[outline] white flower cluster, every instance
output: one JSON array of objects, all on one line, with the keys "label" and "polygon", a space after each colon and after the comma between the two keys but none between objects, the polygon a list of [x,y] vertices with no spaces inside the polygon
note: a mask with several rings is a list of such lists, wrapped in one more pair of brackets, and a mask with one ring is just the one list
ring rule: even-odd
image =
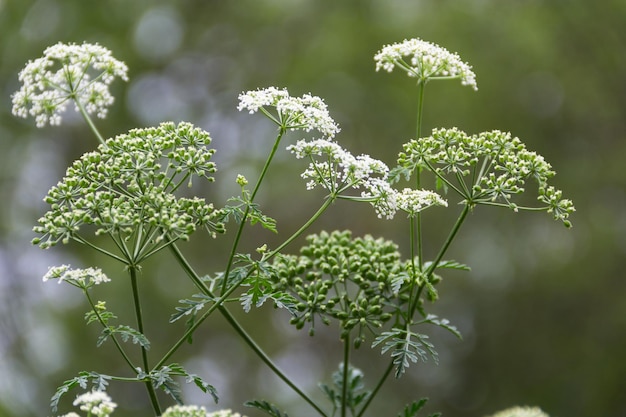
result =
[{"label": "white flower cluster", "polygon": [[[286,89],[279,89],[275,87],[269,87],[240,94],[238,111],[247,110],[251,114],[260,110],[282,128],[290,130],[297,130],[301,129],[306,131],[317,130],[327,138],[331,139],[341,130],[329,114],[327,106],[321,98],[306,93],[301,97],[291,97]],[[271,114],[265,107],[273,107],[277,110],[275,115]]]},{"label": "white flower cluster", "polygon": [[242,416],[238,413],[233,412],[229,409],[221,410],[211,412],[207,412],[205,408],[201,406],[191,405],[175,405],[166,409],[160,417],[246,417]]},{"label": "white flower cluster", "polygon": [[397,208],[407,213],[412,216],[428,207],[436,205],[447,207],[447,202],[437,193],[427,190],[416,190],[408,188],[404,188],[403,190],[396,193],[395,197]]},{"label": "white flower cluster", "polygon": [[514,407],[499,412],[488,417],[550,417],[539,408],[535,407]]},{"label": "white flower cluster", "polygon": [[[91,417],[109,417],[113,412],[117,406],[105,392],[95,390],[84,394],[79,395],[73,403],[74,406],[79,406],[80,410],[87,412],[87,415]],[[79,417],[78,413],[72,412],[60,417]]]},{"label": "white flower cluster", "polygon": [[12,96],[13,107],[12,111],[14,115],[25,118],[29,115],[35,118],[37,127],[42,127],[48,124],[58,126],[61,122],[61,115],[65,110],[69,101],[73,100],[78,111],[80,105],[89,114],[95,114],[102,119],[107,115],[107,108],[115,101],[109,90],[109,86],[116,77],[128,81],[126,64],[112,57],[111,52],[100,45],[84,43],[81,45],[59,43],[45,49],[43,57],[29,62],[18,75],[23,87]]},{"label": "white flower cluster", "polygon": [[430,79],[445,78],[459,78],[462,84],[477,90],[476,77],[470,66],[461,60],[459,56],[435,44],[418,39],[411,39],[385,46],[374,56],[377,72],[381,69],[390,72],[396,67],[405,70],[410,77],[415,77],[424,83]]},{"label": "white flower cluster", "polygon": [[85,269],[71,269],[69,265],[62,265],[50,267],[47,273],[43,277],[44,282],[54,279],[58,279],[59,284],[64,281],[70,284],[80,288],[86,289],[99,284],[107,282],[111,280],[104,274],[100,268],[94,268],[90,267]]},{"label": "white flower cluster", "polygon": [[[444,201],[435,193],[424,191],[416,191],[412,192],[407,189],[400,192],[393,189],[388,180],[389,169],[386,164],[367,155],[354,156],[336,143],[325,139],[319,139],[311,141],[301,140],[287,148],[298,159],[307,158],[311,160],[308,167],[301,175],[302,179],[309,180],[306,186],[309,191],[319,185],[340,198],[371,202],[380,218],[393,218],[397,210],[401,209],[412,214],[432,205],[445,205]],[[344,191],[351,189],[362,189],[360,197],[341,195]]]}]

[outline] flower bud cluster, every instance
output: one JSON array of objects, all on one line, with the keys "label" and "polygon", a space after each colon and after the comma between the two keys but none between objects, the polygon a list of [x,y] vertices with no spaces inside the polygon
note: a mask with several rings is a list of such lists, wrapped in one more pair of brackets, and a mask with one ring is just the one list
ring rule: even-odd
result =
[{"label": "flower bud cluster", "polygon": [[417,78],[424,83],[431,79],[444,78],[459,78],[462,84],[477,90],[476,77],[470,66],[461,60],[459,56],[435,44],[418,39],[411,39],[385,46],[375,55],[376,71],[383,70],[390,72],[397,67],[407,72],[408,76]]},{"label": "flower bud cluster", "polygon": [[79,235],[84,225],[95,226],[95,234],[110,234],[125,238],[138,237],[144,247],[159,243],[163,240],[187,239],[198,227],[203,227],[213,236],[224,231],[224,225],[218,220],[222,213],[203,199],[177,197],[174,193],[185,181],[190,185],[193,177],[201,177],[213,182],[211,175],[216,171],[215,164],[209,160],[215,151],[206,147],[212,141],[208,133],[188,123],[175,124],[170,122],[153,128],[137,129],[108,140],[94,152],[86,153],[69,167],[65,178],[49,190],[44,200],[50,205],[50,209],[40,220],[34,231],[43,236],[32,241],[44,248],[52,246],[60,241],[66,243],[73,238],[81,242],[84,238]]},{"label": "flower bud cluster", "polygon": [[[255,90],[240,94],[238,111],[247,110],[252,114],[260,110],[281,127],[288,130],[302,130],[307,131],[316,130],[327,138],[332,138],[341,130],[329,114],[327,106],[321,98],[307,94],[300,97],[291,97],[286,89],[279,89],[275,87],[268,88]],[[270,114],[266,107],[273,107],[276,111],[275,115]]]},{"label": "flower bud cluster", "polygon": [[37,127],[42,127],[48,124],[58,126],[61,122],[61,115],[65,110],[69,101],[73,100],[77,109],[81,105],[88,114],[95,114],[101,118],[105,117],[109,106],[113,103],[114,98],[109,91],[109,86],[116,77],[128,81],[127,68],[124,63],[113,58],[109,50],[99,45],[85,43],[81,45],[59,43],[46,49],[43,57],[29,62],[19,75],[23,87],[12,96],[14,115],[25,118],[29,115],[35,118]]},{"label": "flower bud cluster", "polygon": [[278,255],[274,262],[275,275],[273,277],[275,290],[289,292],[297,301],[294,307],[297,313],[290,322],[299,329],[309,322],[313,333],[316,318],[328,325],[332,319],[338,321],[341,327],[342,338],[346,338],[354,328],[358,334],[354,340],[357,347],[364,339],[366,329],[374,333],[393,316],[393,306],[401,303],[397,299],[401,287],[408,279],[407,264],[402,261],[396,244],[381,238],[375,239],[369,235],[362,238],[352,238],[350,231],[335,231],[331,233],[323,232],[309,237],[299,256],[291,255]]},{"label": "flower bud cluster", "polygon": [[[546,204],[545,210],[552,213],[555,219],[563,221],[566,226],[571,226],[568,217],[575,209],[570,199],[562,199],[562,192],[547,184],[549,179],[555,175],[550,164],[540,155],[527,149],[520,139],[507,132],[493,131],[470,135],[456,128],[449,129],[434,129],[429,137],[409,141],[404,147],[404,151],[399,154],[398,165],[408,173],[418,169],[434,170],[439,177],[452,178],[448,184],[452,185],[454,180],[459,182],[457,190],[469,201],[474,204],[499,202],[517,211],[519,207],[512,200],[513,196],[524,193],[526,180],[533,179],[538,183],[538,200]],[[463,178],[469,178],[473,183],[467,184]]]}]

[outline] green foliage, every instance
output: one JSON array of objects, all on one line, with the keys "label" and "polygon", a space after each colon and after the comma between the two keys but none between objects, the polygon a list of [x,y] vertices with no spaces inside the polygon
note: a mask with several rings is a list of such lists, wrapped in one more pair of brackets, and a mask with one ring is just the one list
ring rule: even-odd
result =
[{"label": "green foliage", "polygon": [[275,406],[263,400],[252,400],[245,403],[246,406],[258,409],[265,412],[267,414],[272,417],[288,417],[288,414],[283,412]]},{"label": "green foliage", "polygon": [[[419,400],[406,405],[402,412],[397,415],[397,417],[416,417],[420,411],[426,404],[428,400],[427,398],[423,398]],[[430,417],[440,417],[442,413],[435,413],[428,416]]]},{"label": "green foliage", "polygon": [[357,411],[357,407],[371,395],[371,391],[365,391],[363,381],[364,375],[360,370],[348,365],[345,394],[344,400],[344,380],[345,364],[341,363],[337,371],[333,373],[332,377],[333,385],[319,384],[320,388],[333,405],[333,415],[341,408],[343,403],[350,410],[352,415],[356,417]]},{"label": "green foliage", "polygon": [[184,306],[179,306],[175,307],[176,313],[172,314],[169,320],[170,324],[174,322],[185,316],[189,316],[193,317],[209,303],[214,302],[216,298],[200,293],[192,295],[192,299],[183,299],[178,302]]},{"label": "green foliage", "polygon": [[143,334],[127,325],[119,325],[116,327],[108,326],[104,328],[101,335],[97,341],[97,347],[100,347],[110,336],[119,335],[122,341],[126,342],[131,340],[133,344],[137,344],[149,351],[150,347],[150,342]]},{"label": "green foliage", "polygon": [[276,226],[276,221],[270,217],[262,213],[257,203],[251,202],[249,193],[247,190],[243,190],[242,197],[232,197],[227,201],[239,204],[226,205],[223,210],[223,215],[219,220],[225,223],[229,221],[231,216],[236,223],[241,223],[244,218],[253,225],[259,223],[264,228],[276,233],[278,233]]},{"label": "green foliage", "polygon": [[397,379],[405,373],[411,362],[415,363],[419,360],[426,362],[429,356],[436,362],[438,362],[438,355],[433,344],[428,341],[429,336],[408,330],[396,328],[390,331],[384,332],[373,341],[372,347],[376,347],[384,342],[381,352],[383,354],[390,350],[393,363],[396,367],[395,375]]},{"label": "green foliage", "polygon": [[110,381],[114,377],[95,372],[81,371],[78,376],[65,381],[62,385],[58,387],[54,395],[51,399],[50,405],[53,411],[56,411],[59,402],[62,396],[72,389],[78,386],[83,389],[87,389],[88,385],[91,384],[92,388],[99,391],[105,391]]},{"label": "green foliage", "polygon": [[215,402],[218,402],[217,390],[211,385],[206,382],[199,376],[195,374],[187,372],[180,364],[174,363],[172,364],[163,366],[148,373],[141,372],[137,375],[137,379],[143,381],[149,380],[154,384],[155,388],[161,388],[165,393],[169,395],[179,404],[183,404],[180,388],[179,384],[174,379],[174,377],[184,377],[186,383],[194,383],[202,392],[210,394]]}]

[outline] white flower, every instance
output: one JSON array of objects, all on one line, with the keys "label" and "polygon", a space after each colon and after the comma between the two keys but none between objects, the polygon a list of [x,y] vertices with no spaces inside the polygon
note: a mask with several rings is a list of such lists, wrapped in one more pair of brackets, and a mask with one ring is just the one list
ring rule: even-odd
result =
[{"label": "white flower", "polygon": [[204,407],[193,405],[176,405],[168,408],[164,411],[161,417],[208,417],[207,411]]},{"label": "white flower", "polygon": [[164,411],[161,417],[244,417],[237,413],[233,412],[229,409],[220,410],[211,412],[207,412],[205,408],[201,406],[191,405],[176,405],[170,407]]},{"label": "white flower", "polygon": [[70,269],[70,265],[63,265],[59,266],[50,267],[47,273],[43,277],[43,281],[45,282],[51,279],[58,279],[59,284],[64,281],[70,284],[80,288],[86,289],[105,282],[110,282],[110,279],[102,272],[100,268]]},{"label": "white flower", "polygon": [[[311,180],[307,183],[307,189],[313,189],[316,185],[320,185],[329,191],[338,193],[349,188],[359,189],[373,174],[386,177],[389,168],[382,162],[366,155],[354,156],[336,143],[325,139],[318,139],[311,141],[301,140],[287,148],[299,159],[309,157],[312,161],[307,169],[301,174],[302,178]],[[318,156],[325,156],[317,161]]]},{"label": "white flower", "polygon": [[[239,95],[238,111],[247,110],[251,114],[260,110],[273,121],[284,129],[293,130],[301,129],[306,131],[317,130],[328,138],[333,138],[340,130],[338,126],[330,116],[326,105],[321,98],[307,94],[300,97],[291,97],[286,89],[279,89],[274,87],[250,91]],[[270,114],[266,107],[272,107],[276,108],[276,114]]]},{"label": "white flower", "polygon": [[436,205],[447,207],[447,202],[438,194],[434,192],[426,190],[417,190],[406,188],[401,191],[396,193],[396,200],[397,208],[408,213],[409,215],[413,215],[431,206]]},{"label": "white flower", "polygon": [[86,411],[90,415],[96,417],[108,417],[114,411],[117,406],[105,392],[95,390],[84,394],[79,395],[73,403],[74,406],[80,406],[81,411]]},{"label": "white flower", "polygon": [[69,101],[73,100],[77,110],[81,105],[88,114],[95,114],[102,119],[107,115],[107,109],[114,101],[108,87],[117,76],[128,81],[126,64],[112,57],[109,50],[96,44],[83,43],[82,45],[59,43],[44,50],[44,56],[28,63],[18,75],[23,87],[12,96],[13,107],[12,111],[14,115],[25,118],[29,115],[35,118],[37,127],[42,127],[48,124],[58,126],[61,122],[61,115],[65,110]]},{"label": "white flower", "polygon": [[513,407],[494,414],[489,417],[550,417],[540,409],[536,407]]},{"label": "white flower", "polygon": [[424,83],[430,79],[453,78],[460,78],[462,84],[477,90],[476,77],[470,66],[461,60],[459,56],[435,44],[418,39],[411,39],[385,46],[375,55],[376,71],[382,69],[390,73],[396,66],[407,72],[410,77],[415,77]]}]

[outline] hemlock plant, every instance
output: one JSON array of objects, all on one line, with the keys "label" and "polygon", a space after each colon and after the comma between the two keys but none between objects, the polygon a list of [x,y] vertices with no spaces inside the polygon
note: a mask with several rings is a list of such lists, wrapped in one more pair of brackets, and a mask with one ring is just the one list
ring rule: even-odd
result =
[{"label": "hemlock plant", "polygon": [[[169,417],[235,417],[241,415],[226,409],[209,412],[202,406],[184,404],[179,385],[180,378],[197,386],[217,403],[218,393],[211,384],[173,360],[179,348],[216,312],[224,316],[245,344],[319,416],[363,417],[390,375],[400,378],[415,363],[439,357],[427,334],[429,327],[439,327],[461,337],[454,324],[427,311],[439,297],[437,285],[446,269],[468,270],[467,266],[444,257],[469,213],[480,205],[548,213],[569,228],[574,206],[549,181],[555,174],[550,164],[508,132],[493,131],[469,134],[453,127],[434,129],[427,137],[421,134],[424,88],[434,80],[456,80],[477,91],[476,74],[458,55],[430,42],[413,39],[383,47],[375,56],[376,70],[402,70],[415,81],[418,100],[415,137],[400,146],[395,168],[365,154],[352,154],[335,140],[340,131],[321,98],[308,94],[295,98],[285,88],[268,87],[240,94],[238,110],[265,115],[278,129],[262,170],[251,188],[243,174],[235,178],[242,192],[225,202],[209,201],[182,191],[196,181],[214,182],[217,169],[209,133],[188,123],[167,122],[103,139],[91,117],[104,118],[114,100],[107,87],[117,78],[127,80],[127,67],[101,45],[57,44],[45,50],[43,57],[31,62],[18,74],[23,87],[13,95],[13,113],[19,117],[33,117],[38,127],[61,124],[63,113],[71,102],[99,141],[98,147],[76,160],[43,200],[50,206],[34,228],[36,244],[45,250],[59,244],[81,243],[124,266],[132,289],[136,326],[117,324],[119,318],[96,298],[97,286],[111,281],[98,267],[72,268],[68,265],[52,266],[43,279],[65,282],[83,291],[90,309],[84,319],[103,328],[97,344],[112,343],[128,366],[124,375],[111,375],[98,371],[84,371],[63,383],[51,399],[54,413],[64,395],[76,387],[86,391],[73,402],[87,416],[108,417],[118,405],[105,393],[109,384],[119,381],[144,383],[153,413]],[[290,323],[314,336],[316,326],[336,322],[345,358],[327,384],[319,385],[328,401],[320,404],[285,375],[231,314],[228,303],[238,301],[247,313],[269,301],[289,313]],[[276,220],[263,213],[255,198],[288,132],[299,131],[308,136],[286,146],[286,151],[305,163],[303,192],[321,190],[325,194],[317,211],[274,249],[262,243],[255,253],[239,252],[247,224],[261,226],[276,232]],[[189,279],[198,291],[171,308],[171,322],[187,318],[186,329],[160,359],[151,355],[149,336],[144,331],[138,272],[151,256],[171,257],[180,267],[179,281]],[[368,235],[355,237],[350,230],[312,233],[298,252],[287,246],[311,227],[337,199],[370,204],[382,222],[400,215],[407,219],[408,256],[402,254],[397,243]],[[202,231],[217,239],[227,231],[234,234],[233,245],[220,273],[202,276],[191,265],[177,244]],[[458,211],[456,221],[432,260],[423,259],[423,211],[435,206]],[[350,364],[351,354],[362,348],[378,349],[387,365],[384,374],[369,379],[367,389],[364,374]],[[497,417],[548,416],[537,408],[516,407],[496,413]],[[288,416],[280,407],[261,399],[245,403],[275,417]],[[416,416],[422,412],[427,399],[419,399],[388,415]],[[521,203],[519,197],[534,185],[537,204]],[[163,406],[156,390],[168,393],[175,405]],[[130,349],[140,350],[140,361],[129,354]],[[81,415],[71,411],[66,417]]]}]

